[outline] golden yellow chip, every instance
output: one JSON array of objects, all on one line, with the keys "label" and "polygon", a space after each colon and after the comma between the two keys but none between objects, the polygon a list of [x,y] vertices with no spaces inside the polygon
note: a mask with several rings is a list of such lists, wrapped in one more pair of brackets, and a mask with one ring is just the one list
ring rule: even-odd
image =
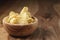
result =
[{"label": "golden yellow chip", "polygon": [[18,23],[18,19],[16,18],[12,18],[10,21],[11,24],[17,24]]}]

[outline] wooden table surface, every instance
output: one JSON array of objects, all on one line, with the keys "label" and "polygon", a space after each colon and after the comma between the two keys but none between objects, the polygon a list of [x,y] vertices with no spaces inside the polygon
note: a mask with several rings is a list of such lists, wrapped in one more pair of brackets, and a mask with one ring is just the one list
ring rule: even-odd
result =
[{"label": "wooden table surface", "polygon": [[2,24],[1,22],[0,24],[0,40],[60,40],[60,5],[59,1],[40,1],[34,0],[36,1],[28,0],[30,1],[26,0],[27,1],[23,0],[16,0],[14,1],[5,1],[7,2],[3,4],[5,5],[0,6],[0,22],[2,21],[3,17],[7,16],[10,11],[14,11],[19,13],[21,9],[25,6],[28,6],[29,8],[29,12],[30,10],[31,14],[37,17],[39,21],[38,29],[31,35],[26,37],[13,37],[8,34],[5,30]]}]

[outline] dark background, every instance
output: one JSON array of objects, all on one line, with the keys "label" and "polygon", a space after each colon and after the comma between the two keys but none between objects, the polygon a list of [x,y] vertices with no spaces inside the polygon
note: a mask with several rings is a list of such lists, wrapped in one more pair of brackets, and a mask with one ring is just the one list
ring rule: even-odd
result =
[{"label": "dark background", "polygon": [[[12,11],[13,10],[14,12],[20,12],[21,9],[23,8],[23,6],[29,6],[29,9],[32,9],[30,10],[32,14],[33,15],[37,17],[39,21],[39,25],[38,26],[39,28],[36,30],[36,32],[31,36],[27,38],[23,38],[21,39],[21,38],[15,38],[9,35],[6,35],[6,32],[4,31],[4,29],[1,28],[0,31],[2,35],[0,35],[0,37],[2,37],[2,39],[4,39],[5,40],[5,37],[7,37],[8,40],[19,40],[20,39],[20,40],[37,40],[37,39],[40,40],[41,39],[41,40],[60,40],[60,26],[59,26],[58,22],[60,23],[59,21],[60,20],[60,17],[59,17],[60,15],[59,14],[60,14],[60,11],[59,11],[60,10],[60,0],[0,0],[0,20],[2,22],[2,20],[5,16],[9,14],[9,11]],[[32,13],[35,12],[35,10],[37,10],[38,9],[38,11],[36,13]],[[0,27],[3,27],[3,26],[0,26]],[[39,6],[39,7],[36,7]],[[36,4],[38,4],[36,5]],[[56,10],[58,10],[56,11]],[[1,31],[1,30],[3,30]],[[32,10],[32,11],[31,10]],[[3,35],[3,36],[2,36]],[[4,36],[5,35],[5,36]]]}]

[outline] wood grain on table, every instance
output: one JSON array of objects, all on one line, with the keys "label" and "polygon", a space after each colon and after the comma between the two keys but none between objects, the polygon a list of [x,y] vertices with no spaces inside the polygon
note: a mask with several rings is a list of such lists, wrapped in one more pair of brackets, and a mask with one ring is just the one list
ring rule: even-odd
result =
[{"label": "wood grain on table", "polygon": [[60,40],[60,29],[59,22],[60,18],[59,20],[60,15],[59,17],[59,12],[57,10],[60,8],[60,6],[59,7],[58,9],[58,5],[57,7],[58,4],[60,5],[60,3],[54,3],[56,2],[50,1],[36,1],[38,0],[32,1],[27,1],[29,0],[26,1],[22,0],[24,1],[16,0],[18,1],[14,0],[16,1],[9,1],[1,7],[0,8],[0,21],[2,21],[3,17],[7,16],[10,11],[12,10],[19,13],[21,9],[25,6],[28,6],[29,8],[29,12],[30,10],[31,14],[37,17],[39,21],[39,26],[37,30],[31,35],[27,37],[18,37],[20,38],[10,36],[6,31],[3,26],[4,25],[0,24],[0,40]]}]

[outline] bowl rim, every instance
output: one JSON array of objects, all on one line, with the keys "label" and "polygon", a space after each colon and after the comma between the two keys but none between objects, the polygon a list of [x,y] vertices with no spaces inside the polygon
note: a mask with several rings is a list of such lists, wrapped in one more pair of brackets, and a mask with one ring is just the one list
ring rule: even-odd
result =
[{"label": "bowl rim", "polygon": [[4,17],[2,21],[3,21],[3,23],[10,25],[17,26],[21,25],[19,26],[30,25],[34,24],[38,22],[38,19],[36,17],[32,16],[35,20],[33,23],[26,24],[22,25],[24,24],[12,24],[5,21],[8,17],[9,16]]}]

